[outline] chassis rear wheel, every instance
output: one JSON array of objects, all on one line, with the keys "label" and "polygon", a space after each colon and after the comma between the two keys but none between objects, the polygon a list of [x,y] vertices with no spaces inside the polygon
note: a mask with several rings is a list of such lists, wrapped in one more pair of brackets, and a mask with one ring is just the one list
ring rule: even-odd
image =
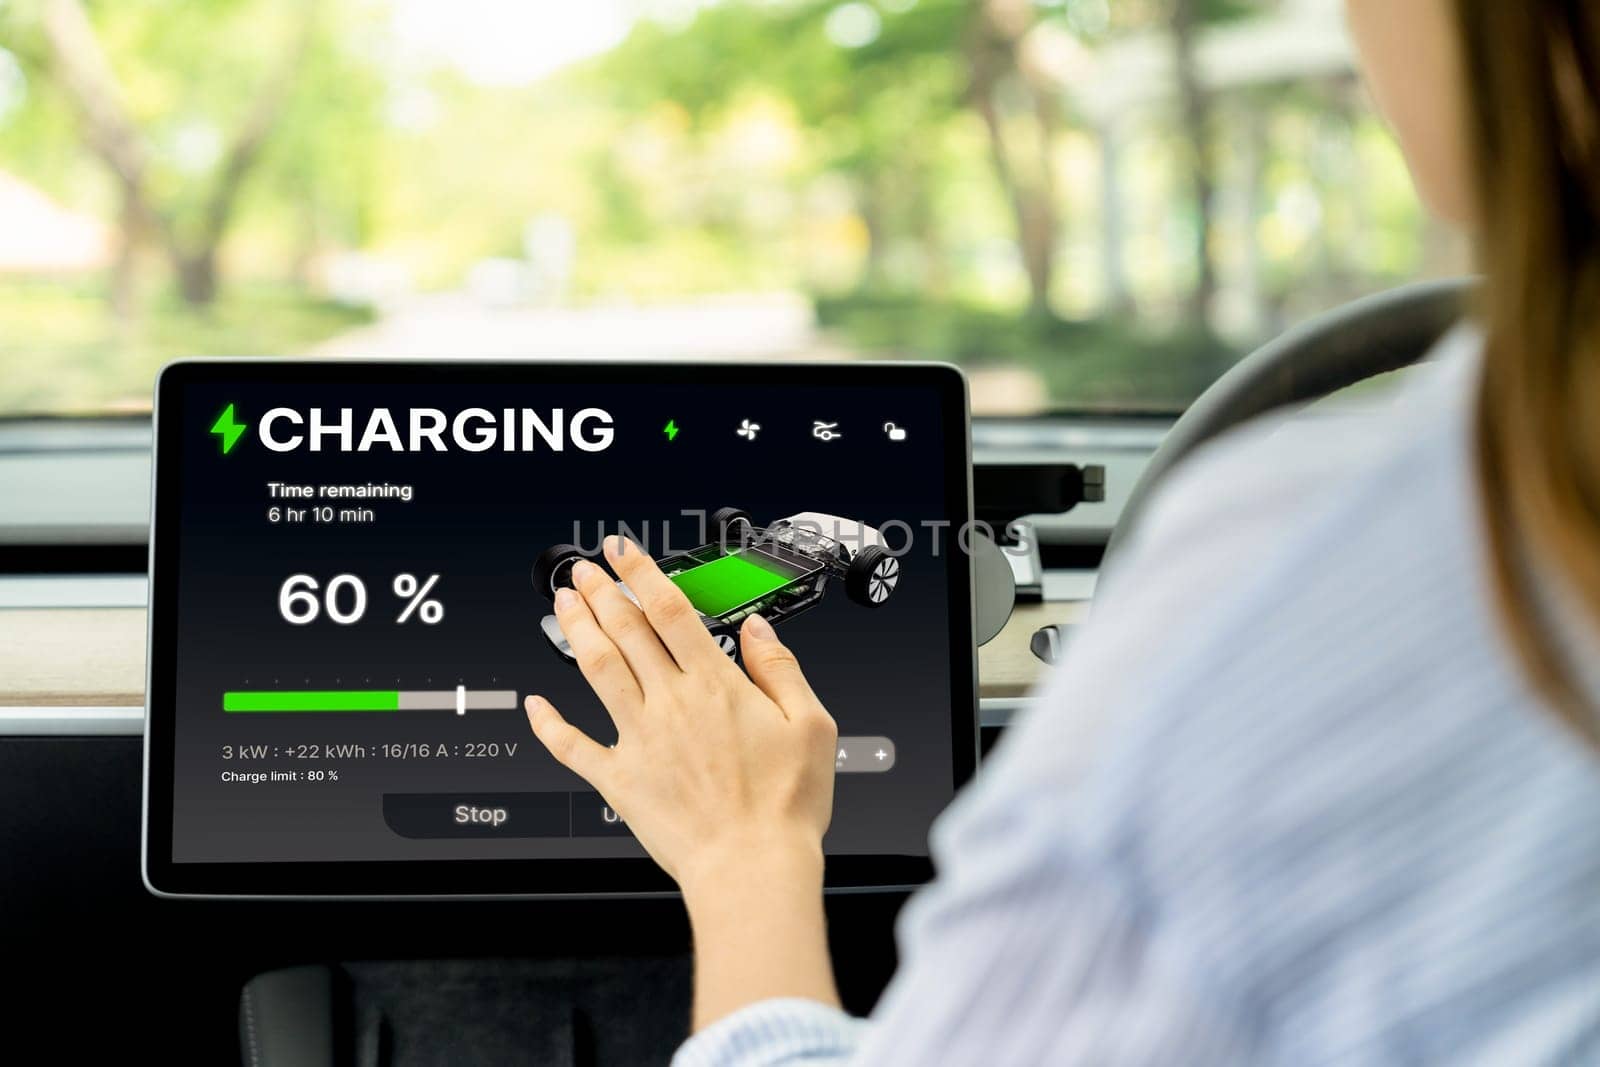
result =
[{"label": "chassis rear wheel", "polygon": [[869,545],[860,550],[849,564],[846,575],[846,590],[851,599],[867,607],[879,607],[891,597],[897,587],[900,576],[900,565],[898,560],[876,545]]},{"label": "chassis rear wheel", "polygon": [[573,564],[584,558],[584,554],[577,546],[569,544],[557,544],[549,547],[539,554],[532,567],[532,584],[544,596],[553,600],[557,589],[572,586],[571,571]]},{"label": "chassis rear wheel", "polygon": [[725,545],[734,544],[742,544],[754,531],[753,522],[748,512],[734,507],[724,507],[713,511],[709,518],[709,531],[718,543]]}]

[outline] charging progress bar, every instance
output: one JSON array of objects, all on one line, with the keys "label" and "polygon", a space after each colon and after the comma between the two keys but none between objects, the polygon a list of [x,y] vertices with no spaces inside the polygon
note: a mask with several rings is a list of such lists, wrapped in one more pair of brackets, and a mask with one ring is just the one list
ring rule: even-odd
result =
[{"label": "charging progress bar", "polygon": [[515,690],[469,690],[459,686],[452,690],[274,690],[226,691],[223,695],[223,711],[229,713],[331,713],[354,712],[454,711],[459,715],[469,710],[509,710],[518,707],[517,694]]}]

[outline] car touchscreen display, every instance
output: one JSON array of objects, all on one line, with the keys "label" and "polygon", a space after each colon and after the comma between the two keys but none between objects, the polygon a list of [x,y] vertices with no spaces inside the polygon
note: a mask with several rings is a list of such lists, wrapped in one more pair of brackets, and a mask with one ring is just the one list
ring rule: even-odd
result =
[{"label": "car touchscreen display", "polygon": [[642,891],[667,887],[606,800],[550,758],[528,730],[524,697],[540,693],[596,740],[614,741],[615,728],[574,664],[550,600],[578,558],[596,559],[605,535],[623,533],[656,559],[727,655],[737,660],[740,622],[760,612],[794,651],[839,728],[835,816],[825,843],[833,885],[914,881],[926,865],[928,825],[972,767],[973,750],[966,423],[960,377],[949,368],[197,363],[169,367],[159,388],[146,844],[147,879],[157,891],[337,893]]}]

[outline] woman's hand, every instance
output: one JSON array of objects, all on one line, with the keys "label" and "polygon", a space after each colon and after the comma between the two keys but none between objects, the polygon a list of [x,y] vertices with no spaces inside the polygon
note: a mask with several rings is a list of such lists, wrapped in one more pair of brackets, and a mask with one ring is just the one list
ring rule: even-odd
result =
[{"label": "woman's hand", "polygon": [[584,560],[573,567],[574,590],[557,592],[556,616],[583,673],[617,724],[618,743],[607,749],[571,725],[542,697],[530,695],[525,706],[534,733],[556,759],[592,784],[683,891],[696,944],[694,1028],[699,1029],[747,1004],[773,997],[802,997],[837,1006],[821,901],[823,836],[831,816],[837,731],[791,654],[759,616],[746,618],[740,637],[748,678],[718,646],[686,597],[639,547],[615,537],[606,539],[605,556],[639,601],[636,606],[601,568]]},{"label": "woman's hand", "polygon": [[531,695],[525,704],[532,730],[553,756],[594,786],[692,902],[703,889],[764,867],[821,888],[821,838],[831,818],[836,727],[805,679],[796,660],[764,619],[751,615],[742,626],[741,645],[748,678],[718,646],[684,595],[634,543],[613,536],[605,542],[605,557],[638,600],[637,606],[598,565],[584,561],[572,568],[574,590],[560,589],[555,600],[556,617],[583,673],[617,725],[618,743],[607,749],[565,721],[549,700]]}]

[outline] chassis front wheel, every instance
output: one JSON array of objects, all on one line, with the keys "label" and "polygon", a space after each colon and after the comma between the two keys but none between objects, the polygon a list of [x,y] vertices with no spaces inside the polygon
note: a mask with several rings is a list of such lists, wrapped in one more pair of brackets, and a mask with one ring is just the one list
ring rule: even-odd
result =
[{"label": "chassis front wheel", "polygon": [[846,575],[846,590],[851,599],[867,607],[879,607],[893,595],[900,578],[900,565],[898,560],[876,545],[870,545],[859,551],[849,565]]},{"label": "chassis front wheel", "polygon": [[539,553],[532,567],[532,585],[544,596],[553,600],[556,590],[561,587],[571,587],[571,571],[573,564],[584,558],[584,553],[577,546],[569,544],[556,544]]},{"label": "chassis front wheel", "polygon": [[733,627],[725,624],[718,623],[708,626],[708,630],[722,652],[732,660],[737,661],[739,650],[737,634]]}]

